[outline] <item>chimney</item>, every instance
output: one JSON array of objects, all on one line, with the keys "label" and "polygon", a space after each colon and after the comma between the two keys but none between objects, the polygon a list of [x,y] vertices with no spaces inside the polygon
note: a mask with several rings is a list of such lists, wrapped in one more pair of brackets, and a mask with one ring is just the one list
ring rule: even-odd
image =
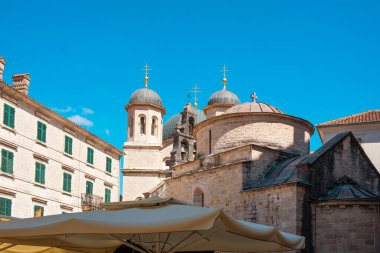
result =
[{"label": "chimney", "polygon": [[24,94],[24,95],[28,95],[28,90],[30,81],[30,77],[29,74],[25,73],[27,74],[17,74],[12,76],[13,82],[13,87],[18,91]]},{"label": "chimney", "polygon": [[4,67],[6,63],[5,59],[1,56],[0,57],[0,81],[3,81],[3,75]]}]

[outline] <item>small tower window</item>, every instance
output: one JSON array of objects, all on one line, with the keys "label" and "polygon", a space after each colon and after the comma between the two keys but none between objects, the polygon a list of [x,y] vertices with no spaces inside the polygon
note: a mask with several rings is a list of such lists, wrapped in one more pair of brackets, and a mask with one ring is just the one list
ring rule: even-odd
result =
[{"label": "small tower window", "polygon": [[188,161],[189,155],[189,142],[188,144],[187,140],[183,140],[181,143],[181,159],[184,161]]},{"label": "small tower window", "polygon": [[140,116],[140,134],[145,134],[146,132],[146,123],[145,116]]},{"label": "small tower window", "polygon": [[156,117],[152,117],[151,131],[151,135],[156,136],[157,136],[158,132],[158,128],[157,124],[158,125],[157,123],[158,121]]},{"label": "small tower window", "polygon": [[195,206],[199,206],[204,207],[204,193],[201,189],[197,188],[194,190],[193,197],[193,203]]},{"label": "small tower window", "polygon": [[192,135],[193,134],[194,124],[194,119],[195,118],[191,117],[189,119],[189,134]]},{"label": "small tower window", "polygon": [[129,137],[133,137],[134,122],[132,114],[129,118],[128,123],[128,129]]}]

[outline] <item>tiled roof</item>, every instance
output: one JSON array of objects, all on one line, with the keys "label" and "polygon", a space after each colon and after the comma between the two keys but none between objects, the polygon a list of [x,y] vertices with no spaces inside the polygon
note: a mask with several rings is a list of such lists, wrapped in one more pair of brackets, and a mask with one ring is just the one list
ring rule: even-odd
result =
[{"label": "tiled roof", "polygon": [[275,107],[265,103],[259,102],[249,102],[237,105],[236,105],[228,109],[225,113],[227,114],[232,113],[251,112],[263,112],[278,113],[283,114],[283,112]]},{"label": "tiled roof", "polygon": [[368,111],[338,119],[323,123],[316,125],[319,126],[337,125],[348,124],[362,123],[369,122],[380,122],[380,110],[372,110]]}]

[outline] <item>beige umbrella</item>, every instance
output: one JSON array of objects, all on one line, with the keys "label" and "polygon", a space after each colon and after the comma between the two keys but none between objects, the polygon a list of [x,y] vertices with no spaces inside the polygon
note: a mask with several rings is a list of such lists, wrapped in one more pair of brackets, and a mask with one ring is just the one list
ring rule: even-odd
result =
[{"label": "beige umbrella", "polygon": [[49,216],[38,218],[23,219],[0,223],[0,242],[16,245],[26,245],[55,247],[74,251],[89,252],[112,252],[121,245],[125,245],[141,253],[171,253],[179,251],[219,251],[252,252],[282,251],[300,249],[304,248],[304,237],[279,231],[273,227],[237,220],[233,218],[221,210],[213,208],[205,208],[183,204],[173,199],[152,199],[132,202],[124,202],[107,205],[106,210]]}]

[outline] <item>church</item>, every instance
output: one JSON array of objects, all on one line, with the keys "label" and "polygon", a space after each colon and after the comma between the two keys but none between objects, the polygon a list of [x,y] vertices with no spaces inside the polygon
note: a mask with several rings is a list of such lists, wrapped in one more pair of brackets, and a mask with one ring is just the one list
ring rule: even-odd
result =
[{"label": "church", "polygon": [[125,108],[128,113],[128,125],[127,140],[124,144],[123,193],[123,200],[134,200],[153,196],[172,197],[197,205],[223,209],[239,219],[275,226],[284,231],[306,236],[306,247],[304,252],[380,252],[380,175],[354,135],[350,131],[337,134],[314,152],[310,152],[310,138],[314,133],[314,126],[307,120],[285,113],[278,108],[258,100],[256,94],[251,94],[251,102],[241,103],[237,95],[227,89],[227,79],[225,75],[222,80],[222,89],[212,94],[203,110],[198,109],[196,103],[186,105],[182,112],[173,116],[163,124],[164,107],[160,96],[148,87],[148,74],[145,78],[145,87],[134,92]]}]

